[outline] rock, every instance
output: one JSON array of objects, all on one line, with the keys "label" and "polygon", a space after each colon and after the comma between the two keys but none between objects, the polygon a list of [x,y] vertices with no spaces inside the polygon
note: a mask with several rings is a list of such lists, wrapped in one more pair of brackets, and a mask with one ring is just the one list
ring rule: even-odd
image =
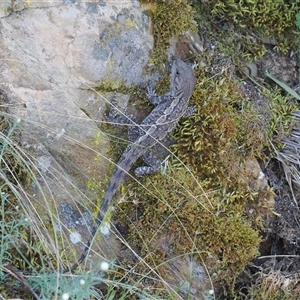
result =
[{"label": "rock", "polygon": [[188,255],[186,256],[180,256],[166,260],[166,265],[167,273],[166,280],[171,293],[180,287],[178,293],[181,297],[177,299],[187,299],[196,300],[208,299],[209,291],[211,287],[211,283],[209,282],[205,268],[199,264],[193,256]]},{"label": "rock", "polygon": [[[146,78],[143,74],[143,69],[148,62],[153,40],[150,34],[149,21],[137,1],[123,1],[119,3],[107,1],[79,1],[67,0],[46,2],[22,0],[0,3],[0,44],[1,48],[0,61],[0,89],[6,93],[9,100],[10,112],[13,118],[20,118],[21,122],[19,128],[23,148],[34,166],[36,179],[30,192],[34,195],[36,201],[27,203],[28,210],[32,212],[32,219],[38,202],[44,209],[37,210],[48,215],[51,210],[60,212],[60,203],[70,203],[78,210],[82,205],[96,212],[98,192],[91,187],[91,181],[96,185],[107,175],[109,139],[98,127],[104,119],[103,110],[110,99],[94,90],[104,80],[131,85],[143,84]],[[71,233],[68,226],[62,226]],[[81,215],[87,212],[83,209]]]}]

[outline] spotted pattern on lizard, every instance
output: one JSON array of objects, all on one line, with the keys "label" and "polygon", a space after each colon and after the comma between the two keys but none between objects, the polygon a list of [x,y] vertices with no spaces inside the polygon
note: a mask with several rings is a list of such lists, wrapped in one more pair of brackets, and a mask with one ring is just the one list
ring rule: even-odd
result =
[{"label": "spotted pattern on lizard", "polygon": [[[192,114],[195,108],[191,106],[188,106],[189,100],[193,92],[195,85],[195,78],[191,67],[180,59],[178,58],[173,61],[170,80],[170,90],[167,94],[157,97],[153,91],[149,90],[147,95],[150,101],[155,107],[148,116],[144,119],[140,125],[137,125],[133,117],[124,116],[118,116],[115,109],[111,110],[108,117],[108,121],[117,124],[129,124],[129,139],[131,142],[125,150],[117,163],[106,190],[99,212],[92,230],[92,236],[93,238],[102,222],[109,205],[120,184],[133,165],[134,165],[138,158],[142,158],[146,165],[136,168],[134,172],[135,176],[139,177],[156,172],[160,169],[161,164],[159,160],[154,156],[150,150],[154,145],[164,140],[168,134],[172,132],[181,117],[186,117]],[[91,239],[88,243],[81,256],[75,265],[63,272],[73,271],[86,257],[91,245]]]}]

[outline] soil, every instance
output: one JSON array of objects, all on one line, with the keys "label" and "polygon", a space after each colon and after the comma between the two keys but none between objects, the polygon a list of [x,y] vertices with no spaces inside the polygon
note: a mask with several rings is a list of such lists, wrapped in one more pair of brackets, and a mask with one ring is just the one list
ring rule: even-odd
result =
[{"label": "soil", "polygon": [[[272,282],[276,282],[278,287],[285,286],[289,286],[296,295],[300,290],[299,274],[300,264],[300,228],[299,199],[300,193],[299,184],[288,174],[289,170],[288,165],[290,162],[274,158],[270,161],[261,163],[261,167],[268,180],[269,186],[272,187],[276,194],[274,208],[275,213],[272,217],[266,216],[264,222],[263,240],[260,246],[260,252],[261,256],[253,260],[253,265],[246,270],[240,278],[241,283],[243,299],[248,299],[243,291],[252,284],[261,285],[264,278],[273,278]],[[295,87],[298,82],[298,72],[297,59],[296,55],[291,57],[282,55],[272,50],[268,50],[268,53],[264,56],[256,63],[257,77],[257,81],[265,81],[264,71],[266,69],[281,81],[285,82],[291,87]],[[256,99],[256,109],[262,115],[267,114],[265,108],[269,101],[259,93],[256,85],[247,80],[247,89],[244,89],[249,96],[249,99]],[[294,163],[295,168],[299,171],[299,163]],[[296,129],[299,124],[295,124]]]}]

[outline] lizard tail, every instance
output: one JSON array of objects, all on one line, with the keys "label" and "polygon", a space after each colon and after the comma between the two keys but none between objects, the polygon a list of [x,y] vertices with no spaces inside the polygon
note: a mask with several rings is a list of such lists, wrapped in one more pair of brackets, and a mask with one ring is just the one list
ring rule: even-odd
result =
[{"label": "lizard tail", "polygon": [[64,269],[62,272],[65,273],[74,271],[84,260],[87,256],[93,239],[96,234],[98,229],[102,222],[107,211],[108,207],[120,184],[124,178],[128,173],[131,167],[136,161],[137,159],[144,151],[143,149],[134,147],[129,147],[131,148],[126,149],[119,161],[112,175],[103,199],[96,219],[91,231],[91,238],[88,242],[80,257],[75,264],[74,264],[69,268]]}]

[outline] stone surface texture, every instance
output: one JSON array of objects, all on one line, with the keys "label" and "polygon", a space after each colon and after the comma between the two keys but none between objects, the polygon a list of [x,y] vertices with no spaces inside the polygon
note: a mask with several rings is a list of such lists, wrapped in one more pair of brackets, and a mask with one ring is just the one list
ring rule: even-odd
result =
[{"label": "stone surface texture", "polygon": [[[40,202],[46,214],[54,208],[60,216],[60,204],[71,203],[75,209],[84,206],[96,211],[98,192],[90,183],[100,182],[107,174],[109,141],[106,135],[98,127],[104,120],[104,109],[111,99],[94,90],[104,81],[122,83],[126,85],[135,85],[144,84],[143,69],[148,62],[153,44],[153,39],[150,33],[149,19],[137,1],[74,1],[70,0],[52,1],[13,0],[0,2],[0,89],[6,93],[12,118],[21,120],[18,129],[25,154],[33,163],[37,180],[32,186],[32,190],[27,195],[29,213],[37,210],[35,203]],[[80,230],[86,235],[86,223],[79,220],[84,214],[84,209],[73,227],[69,223],[57,224],[58,228],[62,227],[69,231]],[[40,210],[38,214],[32,213],[32,218],[39,218]]]}]

